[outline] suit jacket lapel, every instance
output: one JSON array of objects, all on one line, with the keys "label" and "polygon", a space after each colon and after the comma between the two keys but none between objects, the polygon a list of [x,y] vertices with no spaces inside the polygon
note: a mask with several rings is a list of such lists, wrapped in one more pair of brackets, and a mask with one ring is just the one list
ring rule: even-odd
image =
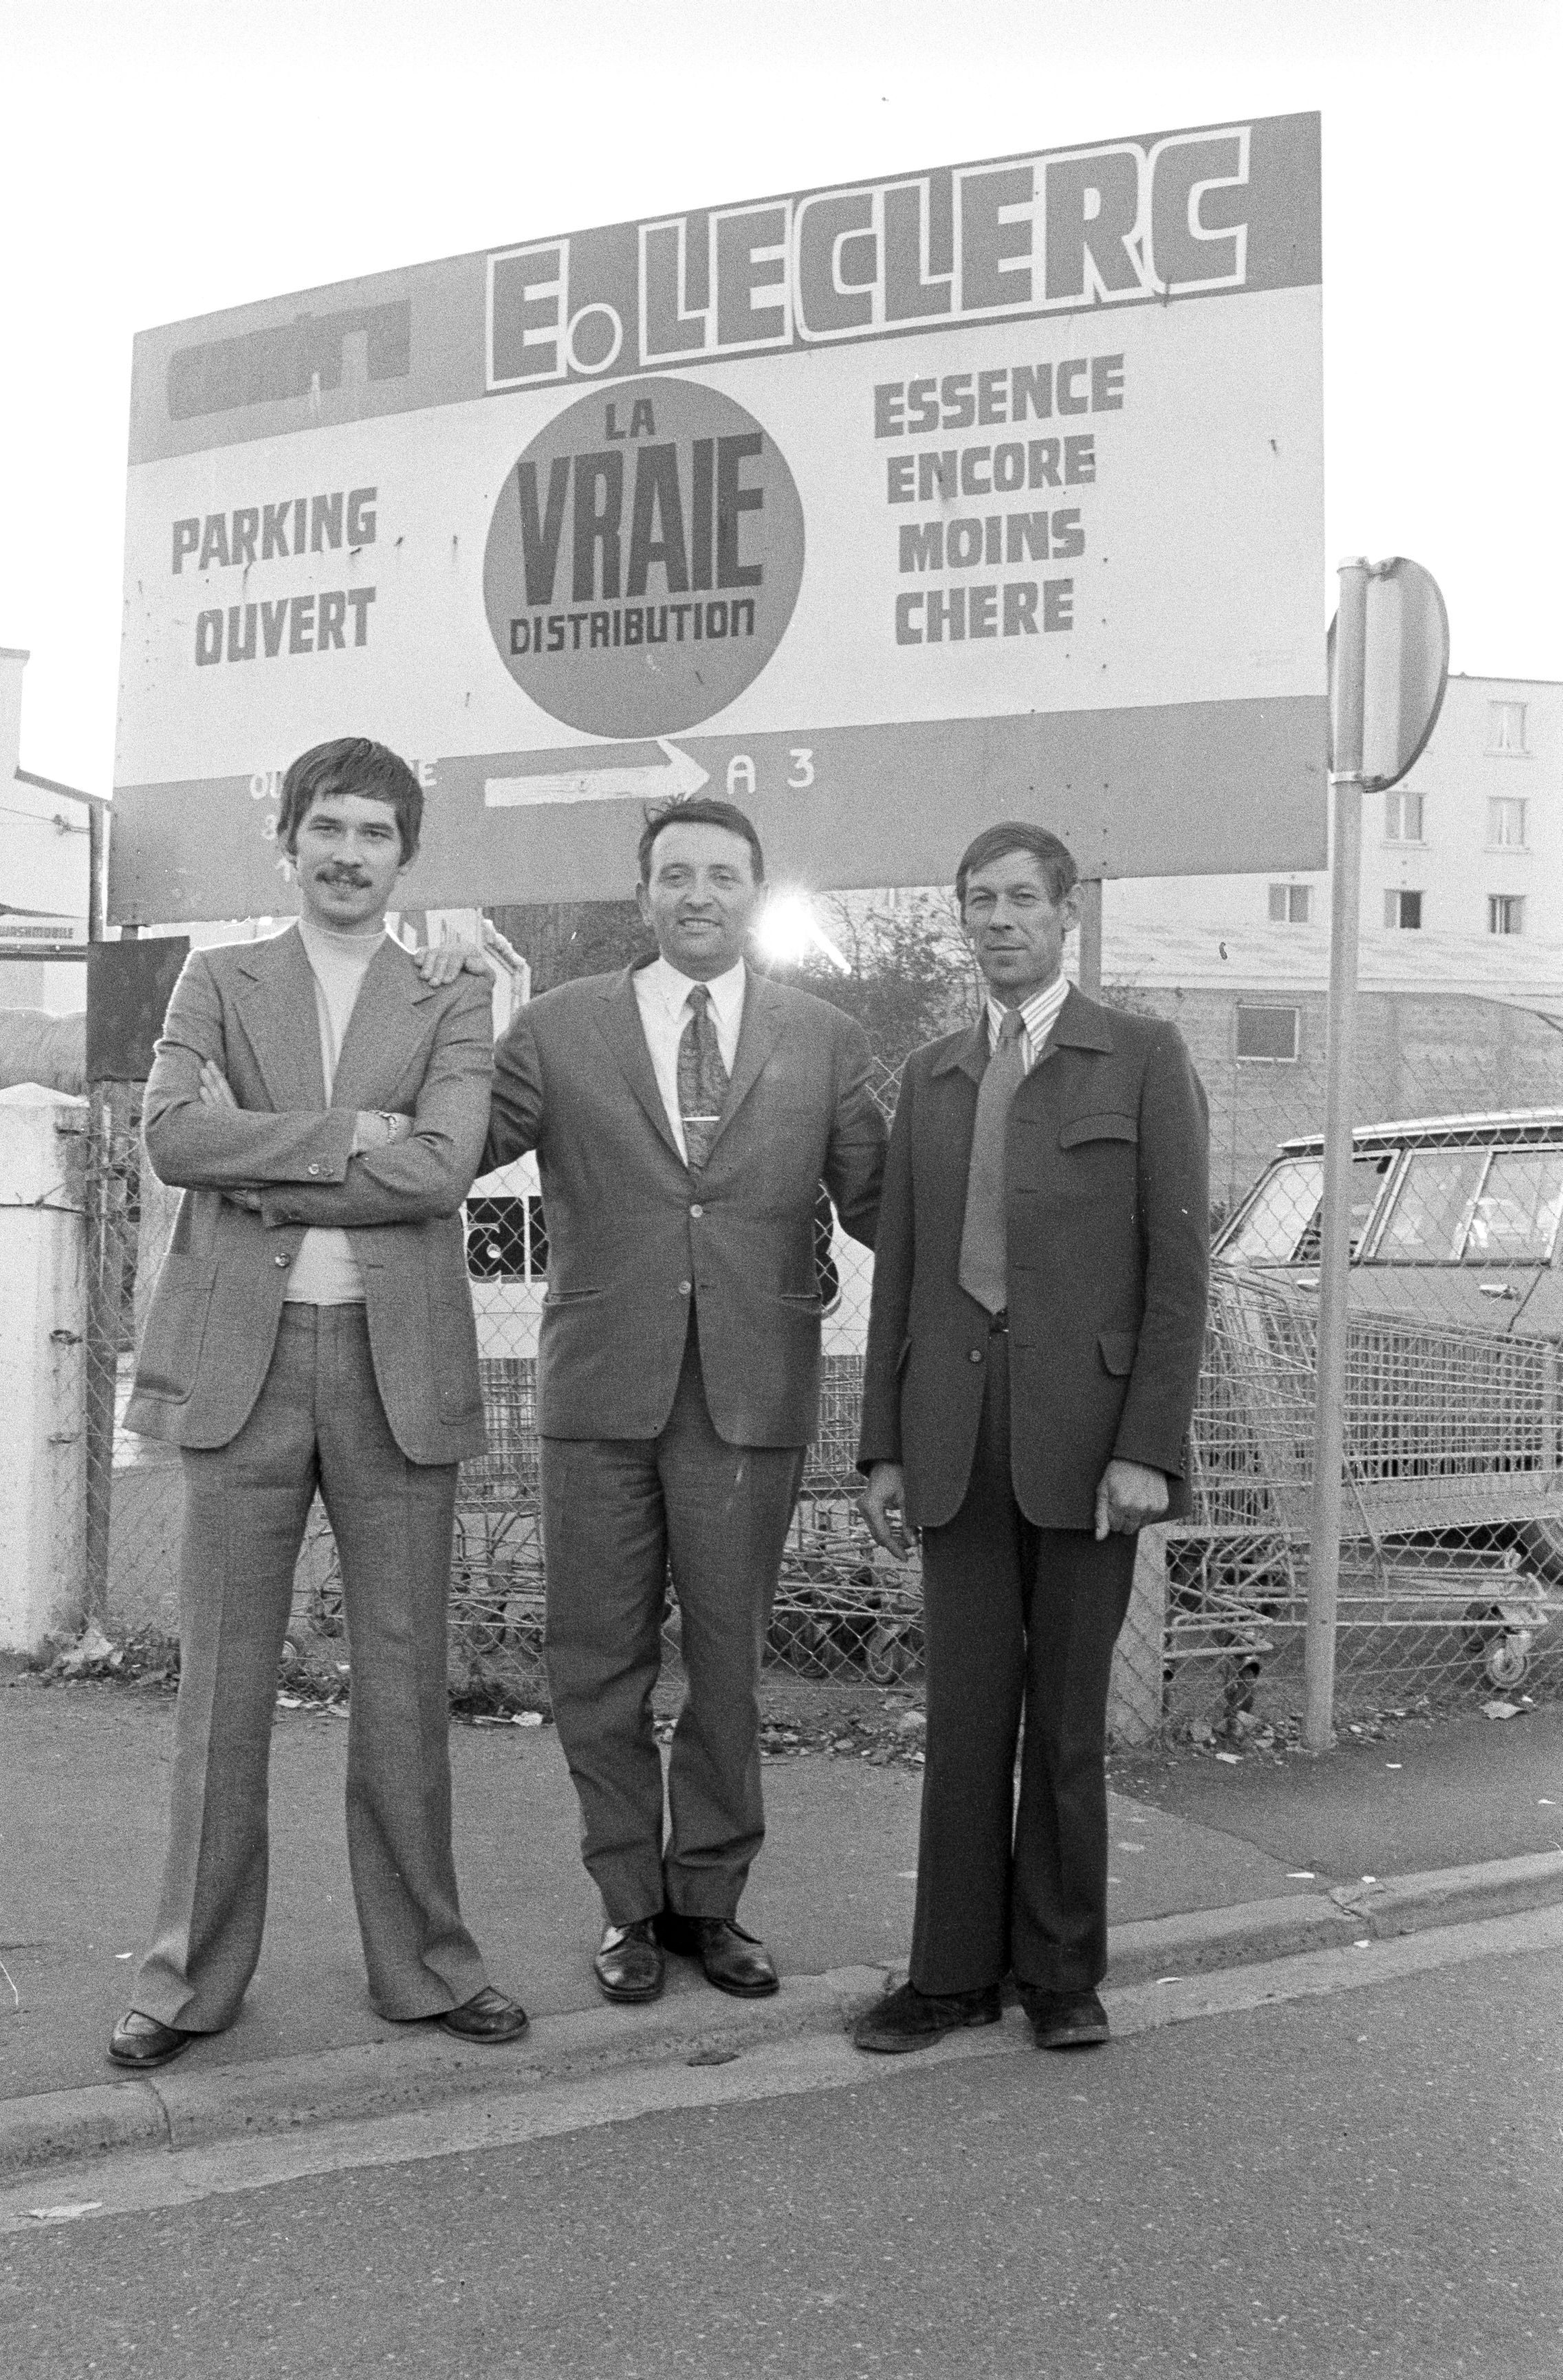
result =
[{"label": "suit jacket lapel", "polygon": [[974,1084],[979,1084],[987,1062],[987,1047],[985,1011],[979,1011],[978,1015],[965,1033],[954,1038],[932,1066],[932,1074],[936,1076],[958,1070],[965,1074]]},{"label": "suit jacket lapel", "polygon": [[395,1079],[412,1048],[423,1038],[422,1006],[436,995],[433,988],[424,983],[404,951],[388,936],[383,936],[361,984],[339,1052],[331,1104],[336,1110],[373,1107],[385,1084]]},{"label": "suit jacket lapel", "polygon": [[598,1011],[598,1025],[634,1095],[657,1132],[680,1163],[684,1161],[667,1115],[641,1020],[632,967],[612,980],[603,992]]},{"label": "suit jacket lapel", "polygon": [[297,928],[250,946],[238,966],[241,983],[234,1003],[274,1111],[323,1110],[326,1104],[313,974]]},{"label": "suit jacket lapel", "polygon": [[1104,1013],[1072,987],[1048,1035],[1046,1045],[1015,1094],[1016,1103],[1028,1108],[1044,1104],[1058,1081],[1057,1070],[1048,1063],[1060,1050],[1076,1050],[1095,1053],[1110,1052],[1113,1045],[1110,1026]]},{"label": "suit jacket lapel", "polygon": [[781,1022],[772,987],[768,979],[746,966],[744,1006],[733,1065],[720,1118],[709,1147],[714,1149],[757,1081],[780,1036]]}]

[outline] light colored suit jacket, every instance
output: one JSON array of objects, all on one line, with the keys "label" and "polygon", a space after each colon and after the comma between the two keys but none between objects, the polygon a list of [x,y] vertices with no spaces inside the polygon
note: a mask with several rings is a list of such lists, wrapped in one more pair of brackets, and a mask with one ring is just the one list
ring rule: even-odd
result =
[{"label": "light colored suit jacket", "polygon": [[[474,1319],[459,1208],[479,1164],[492,1072],[489,985],[466,975],[443,990],[425,986],[406,953],[387,938],[369,966],[343,1044],[329,1107],[325,1099],[312,971],[296,929],[272,939],[192,953],[174,990],[143,1103],[147,1150],[159,1178],[186,1191],[147,1318],[127,1427],[196,1449],[227,1444],[248,1416],[271,1364],[289,1269],[308,1226],[345,1227],[362,1274],[376,1378],[396,1443],[414,1463],[447,1463],[481,1452],[486,1443]],[[405,1143],[349,1157],[357,1111],[411,1112],[415,1132]],[[199,1100],[200,1066],[210,1058],[224,1070],[241,1111],[208,1109]],[[223,1191],[260,1190],[260,1212],[230,1202]]]},{"label": "light colored suit jacket", "polygon": [[709,1158],[697,1180],[679,1153],[657,1083],[629,969],[562,985],[526,1006],[499,1043],[486,1170],[536,1149],[549,1239],[549,1282],[539,1348],[539,1427],[551,1438],[649,1438],[660,1432],[673,1402],[695,1299],[705,1394],[715,1430],[733,1445],[804,1446],[816,1427],[822,1307],[815,1275],[813,1229],[818,1185],[825,1183],[846,1232],[872,1246],[884,1157],[885,1125],[869,1088],[870,1050],[858,1025],[827,1002],[749,971],[734,1064]]},{"label": "light colored suit jacket", "polygon": [[[1005,1146],[1012,1479],[1021,1511],[1043,1528],[1091,1529],[1097,1487],[1110,1458],[1128,1459],[1168,1474],[1171,1518],[1191,1509],[1183,1456],[1204,1348],[1208,1251],[1207,1132],[1205,1095],[1175,1026],[1109,1009],[1071,990],[1043,1053],[1014,1093]],[[969,1481],[983,1402],[988,1316],[959,1285],[958,1269],[978,1087],[988,1055],[982,1019],[974,1026],[915,1051],[906,1066],[893,1129],[881,1211],[866,1356],[860,1467],[884,1460],[903,1463],[905,1514],[915,1526],[942,1525],[959,1512]]]}]

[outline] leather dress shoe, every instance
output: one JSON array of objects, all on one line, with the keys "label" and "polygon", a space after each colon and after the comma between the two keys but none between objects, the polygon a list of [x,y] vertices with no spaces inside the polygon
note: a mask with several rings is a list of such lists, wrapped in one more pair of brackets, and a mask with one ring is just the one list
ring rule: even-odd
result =
[{"label": "leather dress shoe", "polygon": [[851,2040],[859,2049],[884,2054],[902,2054],[927,2046],[951,2030],[995,2023],[1001,2018],[1001,1993],[997,1985],[952,1995],[925,1995],[908,1981],[862,2014],[851,2027]]},{"label": "leather dress shoe", "polygon": [[1066,2050],[1101,2045],[1110,2040],[1110,2030],[1106,2011],[1095,1990],[1068,1992],[1049,1991],[1022,1985],[1018,1994],[1030,2022],[1037,2047],[1049,2050]]},{"label": "leather dress shoe", "polygon": [[183,2052],[199,2036],[196,2032],[173,2028],[139,2010],[130,2010],[114,2028],[108,2054],[115,2063],[142,2071],[164,2065]]},{"label": "leather dress shoe", "polygon": [[435,2021],[442,2029],[463,2040],[487,2045],[505,2044],[520,2037],[527,2029],[529,2020],[521,2006],[490,1985],[462,2004],[437,2015]]},{"label": "leather dress shoe", "polygon": [[668,1949],[698,1960],[708,1982],[735,1997],[753,1998],[769,1996],[779,1991],[778,1971],[763,1944],[732,1919],[684,1914],[665,1909],[657,1919],[658,1937]]},{"label": "leather dress shoe", "polygon": [[633,2004],[651,2001],[662,1992],[665,1979],[665,1961],[658,1939],[656,1919],[649,1917],[623,1925],[608,1925],[593,1961],[594,1973],[606,1998],[616,2003]]}]

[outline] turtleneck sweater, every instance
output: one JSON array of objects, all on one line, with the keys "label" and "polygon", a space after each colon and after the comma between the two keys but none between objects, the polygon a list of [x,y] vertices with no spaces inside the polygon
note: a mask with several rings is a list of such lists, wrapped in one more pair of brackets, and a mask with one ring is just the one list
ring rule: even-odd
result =
[{"label": "turtleneck sweater", "polygon": [[[354,935],[332,931],[301,918],[297,928],[313,975],[325,1097],[330,1104],[342,1046],[366,975],[384,939],[383,932]],[[284,1302],[331,1305],[363,1302],[365,1295],[361,1274],[345,1230],[316,1227],[307,1231],[290,1271]]]}]

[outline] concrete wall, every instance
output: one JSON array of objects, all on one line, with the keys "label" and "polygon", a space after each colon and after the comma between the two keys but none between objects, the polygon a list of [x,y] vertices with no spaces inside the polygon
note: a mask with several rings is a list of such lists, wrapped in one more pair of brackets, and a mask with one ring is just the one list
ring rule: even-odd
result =
[{"label": "concrete wall", "polygon": [[[1327,995],[1266,989],[1229,993],[1135,990],[1134,1004],[1178,1023],[1211,1100],[1212,1199],[1228,1208],[1248,1188],[1279,1140],[1324,1128]],[[1563,1036],[1542,1016],[1481,999],[1370,993],[1360,998],[1354,1117],[1361,1123],[1444,1113],[1563,1104]],[[1236,1055],[1238,1005],[1247,1003],[1300,1009],[1299,1057],[1295,1062],[1241,1060]]]}]

